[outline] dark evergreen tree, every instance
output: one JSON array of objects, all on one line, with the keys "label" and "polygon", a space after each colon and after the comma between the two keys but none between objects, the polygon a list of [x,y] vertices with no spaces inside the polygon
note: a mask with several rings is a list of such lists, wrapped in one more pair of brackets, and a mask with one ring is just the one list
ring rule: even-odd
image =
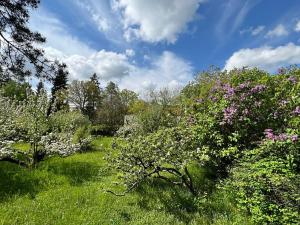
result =
[{"label": "dark evergreen tree", "polygon": [[44,90],[45,92],[45,89],[44,84],[42,80],[41,79],[37,85],[37,90],[36,91],[37,95],[41,94]]},{"label": "dark evergreen tree", "polygon": [[89,117],[92,122],[95,122],[96,116],[96,112],[99,107],[101,103],[102,97],[102,90],[101,90],[99,81],[97,76],[95,72],[90,78],[86,85],[87,87],[87,98],[86,113]]},{"label": "dark evergreen tree", "polygon": [[106,87],[103,94],[103,98],[101,106],[98,110],[98,122],[106,126],[108,135],[109,134],[113,134],[121,125],[123,125],[125,113],[124,112],[124,108],[118,86],[114,83],[113,82],[109,82]]},{"label": "dark evergreen tree", "polygon": [[57,68],[54,79],[52,80],[53,86],[51,90],[51,103],[48,111],[48,115],[50,115],[51,111],[58,111],[68,106],[66,92],[69,72],[68,72],[66,64],[62,63],[63,64],[56,62]]}]

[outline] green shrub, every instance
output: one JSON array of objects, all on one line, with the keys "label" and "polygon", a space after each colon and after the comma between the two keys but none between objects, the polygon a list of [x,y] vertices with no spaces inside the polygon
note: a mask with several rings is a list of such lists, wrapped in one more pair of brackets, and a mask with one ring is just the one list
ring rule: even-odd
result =
[{"label": "green shrub", "polygon": [[91,149],[91,144],[92,140],[90,134],[90,126],[82,126],[77,129],[74,135],[73,139],[75,143],[79,143],[80,147],[80,151],[83,152],[87,151]]},{"label": "green shrub", "polygon": [[300,204],[300,177],[299,172],[300,146],[299,142],[295,143],[290,140],[285,141],[266,141],[261,147],[249,151],[237,167],[232,170],[230,178],[228,181],[226,188],[234,193],[239,204],[243,208],[248,210],[253,216],[254,222],[258,224],[300,224],[299,208]]}]

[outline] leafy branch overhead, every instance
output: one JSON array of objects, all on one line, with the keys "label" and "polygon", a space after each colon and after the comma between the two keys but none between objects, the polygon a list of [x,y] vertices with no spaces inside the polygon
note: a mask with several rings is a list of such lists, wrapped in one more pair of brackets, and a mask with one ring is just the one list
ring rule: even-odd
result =
[{"label": "leafy branch overhead", "polygon": [[51,77],[52,71],[56,68],[45,57],[44,50],[38,46],[47,40],[40,33],[31,31],[28,25],[30,11],[36,9],[41,1],[37,0],[10,0],[8,1],[1,1],[0,6],[0,65],[3,71],[0,78],[1,81],[6,80],[13,77],[13,78],[22,80],[25,77],[30,75],[34,70],[34,75],[38,77],[49,78]]}]

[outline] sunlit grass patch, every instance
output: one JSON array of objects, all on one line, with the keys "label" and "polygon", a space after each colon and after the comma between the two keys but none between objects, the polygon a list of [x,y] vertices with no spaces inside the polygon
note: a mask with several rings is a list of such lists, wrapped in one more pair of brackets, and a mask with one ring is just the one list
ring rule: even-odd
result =
[{"label": "sunlit grass patch", "polygon": [[12,144],[12,147],[17,150],[27,152],[25,151],[29,151],[31,146],[30,143],[24,142],[19,142]]}]

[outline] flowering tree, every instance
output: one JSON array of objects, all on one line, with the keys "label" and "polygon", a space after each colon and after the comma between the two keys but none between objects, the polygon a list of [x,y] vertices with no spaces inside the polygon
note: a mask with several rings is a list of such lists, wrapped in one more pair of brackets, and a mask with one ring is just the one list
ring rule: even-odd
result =
[{"label": "flowering tree", "polygon": [[[32,93],[28,93],[28,97],[26,101],[20,102],[18,103],[0,96],[0,106],[2,109],[0,115],[0,126],[1,130],[0,137],[0,160],[4,160],[18,163],[24,165],[34,165],[45,158],[45,157],[57,154],[62,156],[66,156],[79,150],[81,145],[72,143],[72,137],[75,128],[67,130],[63,133],[53,132],[51,130],[50,121],[53,123],[52,117],[56,117],[54,113],[47,117],[47,112],[49,108],[49,100],[45,92],[43,92],[38,95]],[[25,141],[30,143],[31,147],[29,152],[21,152],[14,149],[12,144],[19,141]],[[21,153],[23,158],[27,159],[25,161],[21,161],[17,158]]]}]

